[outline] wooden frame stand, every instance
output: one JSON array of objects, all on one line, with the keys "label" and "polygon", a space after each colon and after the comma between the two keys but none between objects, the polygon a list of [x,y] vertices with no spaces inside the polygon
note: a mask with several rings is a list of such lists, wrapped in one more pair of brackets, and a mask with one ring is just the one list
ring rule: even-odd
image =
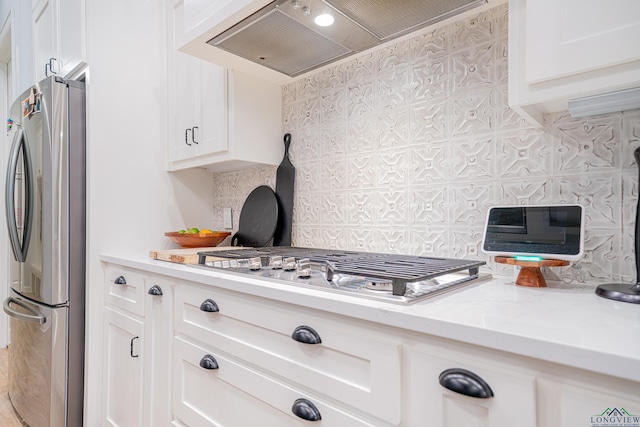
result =
[{"label": "wooden frame stand", "polygon": [[551,259],[536,261],[530,261],[518,260],[514,258],[501,256],[497,256],[494,260],[498,263],[521,266],[520,272],[515,282],[517,285],[531,287],[546,287],[547,285],[545,280],[540,270],[540,267],[553,267],[570,265],[568,261]]}]

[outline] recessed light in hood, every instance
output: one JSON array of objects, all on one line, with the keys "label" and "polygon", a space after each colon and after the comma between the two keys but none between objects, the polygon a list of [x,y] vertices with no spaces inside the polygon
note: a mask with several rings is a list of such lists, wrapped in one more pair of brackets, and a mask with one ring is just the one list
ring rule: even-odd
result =
[{"label": "recessed light in hood", "polygon": [[[488,0],[277,0],[208,41],[211,45],[289,76],[294,77],[435,23],[485,3]],[[322,27],[314,23],[315,17],[326,13],[335,19],[333,25]]]}]

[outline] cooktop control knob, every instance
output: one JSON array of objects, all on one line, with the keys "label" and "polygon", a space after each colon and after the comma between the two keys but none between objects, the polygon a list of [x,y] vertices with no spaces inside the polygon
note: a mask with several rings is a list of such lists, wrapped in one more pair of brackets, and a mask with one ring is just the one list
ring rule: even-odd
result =
[{"label": "cooktop control knob", "polygon": [[269,260],[269,264],[270,268],[275,269],[282,269],[283,267],[283,261],[282,256],[271,256]]},{"label": "cooktop control knob", "polygon": [[288,257],[283,259],[283,269],[286,271],[292,271],[296,270],[297,264],[296,266],[296,261],[294,257]]},{"label": "cooktop control knob", "polygon": [[248,265],[250,270],[255,271],[260,270],[262,267],[262,262],[260,257],[253,257],[255,258],[250,258],[249,261]]},{"label": "cooktop control knob", "polygon": [[298,261],[298,262],[296,270],[296,274],[298,278],[307,278],[311,276],[311,264],[309,259],[302,259]]}]

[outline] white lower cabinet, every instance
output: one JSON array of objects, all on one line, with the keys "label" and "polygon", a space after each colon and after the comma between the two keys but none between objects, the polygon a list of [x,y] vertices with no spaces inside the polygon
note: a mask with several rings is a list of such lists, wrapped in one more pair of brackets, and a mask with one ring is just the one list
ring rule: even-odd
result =
[{"label": "white lower cabinet", "polygon": [[[313,425],[335,427],[578,427],[607,424],[607,417],[629,414],[640,422],[640,387],[638,383],[476,345],[423,334],[298,305],[233,291],[238,281],[219,278],[215,285],[204,285],[122,267],[107,266],[105,282],[103,392],[103,426],[246,427],[301,427]],[[155,284],[162,290],[162,295],[148,294]]]},{"label": "white lower cabinet", "polygon": [[143,330],[144,326],[143,322],[105,307],[104,314],[104,342],[105,348],[103,370],[103,425],[112,426],[140,426],[142,421],[142,372],[145,355],[140,345],[141,340],[145,339]]},{"label": "white lower cabinet", "polygon": [[227,427],[255,426],[268,427],[306,426],[316,422],[320,425],[348,427],[353,426],[375,426],[351,415],[346,411],[331,405],[305,391],[297,389],[266,374],[259,369],[224,355],[223,351],[190,342],[177,336],[174,340],[173,379],[173,401],[174,415],[183,425]]},{"label": "white lower cabinet", "polygon": [[463,353],[443,352],[439,351],[435,354],[418,351],[408,351],[406,371],[408,387],[409,411],[406,425],[414,427],[423,426],[460,427],[502,427],[507,426],[536,427],[536,387],[535,376],[523,373],[505,366],[498,366],[492,363],[490,356],[486,359],[471,359]]},{"label": "white lower cabinet", "polygon": [[170,360],[167,351],[170,346],[170,312],[166,309],[171,303],[172,282],[123,268],[107,268],[105,278],[105,297],[106,305],[103,312],[103,356],[102,387],[103,393],[102,426],[135,427],[152,427],[168,425],[170,418],[169,397],[168,392],[170,381],[167,375]]}]

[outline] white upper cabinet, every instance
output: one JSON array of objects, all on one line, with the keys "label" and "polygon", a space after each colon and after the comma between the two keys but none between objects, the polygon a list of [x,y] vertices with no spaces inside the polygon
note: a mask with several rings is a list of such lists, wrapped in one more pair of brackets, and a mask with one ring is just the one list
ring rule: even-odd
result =
[{"label": "white upper cabinet", "polygon": [[606,93],[640,86],[640,50],[637,42],[640,38],[640,3],[636,0],[589,1],[573,0],[509,0],[509,104],[532,123],[542,124],[542,113],[566,110],[570,99]]},{"label": "white upper cabinet", "polygon": [[35,81],[39,81],[47,76],[56,75],[66,78],[74,78],[76,73],[86,64],[86,27],[85,0],[34,0],[32,12],[34,52]]},{"label": "white upper cabinet", "polygon": [[179,51],[179,38],[183,35],[186,18],[185,3],[181,0],[169,0],[167,4],[168,33],[169,39],[167,56],[168,96],[168,171],[196,167],[205,167],[213,171],[232,170],[256,164],[278,164],[282,158],[281,111],[281,95],[279,86],[222,67]]}]

